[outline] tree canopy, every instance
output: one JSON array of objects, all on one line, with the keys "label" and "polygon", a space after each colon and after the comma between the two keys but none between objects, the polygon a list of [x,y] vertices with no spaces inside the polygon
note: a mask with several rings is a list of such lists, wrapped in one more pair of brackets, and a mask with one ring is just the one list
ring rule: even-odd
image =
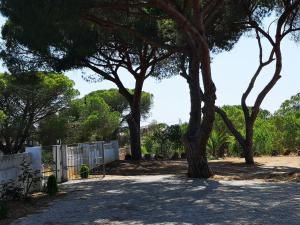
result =
[{"label": "tree canopy", "polygon": [[68,78],[62,74],[38,72],[30,72],[32,73],[27,73],[15,75],[5,73],[0,75],[0,83],[4,84],[0,90],[0,107],[5,115],[0,133],[0,150],[6,154],[16,153],[22,151],[24,143],[36,127],[37,123],[48,116],[52,115],[67,107],[72,98],[73,98],[78,94],[77,90],[73,89],[74,83]]},{"label": "tree canopy", "polygon": [[[127,116],[130,112],[130,106],[128,101],[119,93],[118,89],[111,89],[107,90],[100,90],[89,93],[87,96],[98,96],[102,98],[110,107],[113,111],[117,111],[122,116],[122,120],[125,121]],[[142,93],[140,107],[141,115],[143,119],[145,119],[149,117],[152,105],[153,105],[153,96],[151,93],[145,92],[143,91]],[[134,92],[134,90],[129,90],[130,94]]]}]

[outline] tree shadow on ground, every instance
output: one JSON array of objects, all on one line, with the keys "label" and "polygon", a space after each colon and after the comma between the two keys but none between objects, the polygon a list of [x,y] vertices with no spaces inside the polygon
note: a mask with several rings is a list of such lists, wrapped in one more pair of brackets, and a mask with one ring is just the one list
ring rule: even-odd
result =
[{"label": "tree shadow on ground", "polygon": [[[261,179],[269,181],[287,181],[291,180],[300,181],[300,169],[292,167],[284,166],[266,166],[262,164],[248,165],[244,163],[239,163],[227,161],[213,161],[209,163],[215,175],[214,180],[244,180]],[[107,166],[107,174],[110,175],[135,176],[142,175],[159,175],[176,174],[185,175],[187,171],[187,164],[186,160],[161,160],[157,161],[153,160],[149,161],[142,161],[138,162],[134,161],[127,161],[123,160],[121,161],[117,161],[112,163]]]},{"label": "tree shadow on ground", "polygon": [[20,222],[20,224],[33,224],[52,224],[290,224],[288,225],[299,224],[300,218],[300,187],[298,183],[256,183],[235,181],[231,182],[221,182],[210,180],[189,179],[182,176],[137,176],[133,177],[114,178],[110,180],[94,181],[66,185],[65,188],[71,192],[68,197],[55,203],[51,208],[40,214],[33,215]]}]

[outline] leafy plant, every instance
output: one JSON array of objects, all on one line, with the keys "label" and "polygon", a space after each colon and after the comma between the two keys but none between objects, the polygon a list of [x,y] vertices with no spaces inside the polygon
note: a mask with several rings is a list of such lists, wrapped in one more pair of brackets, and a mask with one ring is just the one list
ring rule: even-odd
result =
[{"label": "leafy plant", "polygon": [[85,164],[82,164],[80,168],[80,174],[81,178],[85,179],[88,178],[89,174],[89,166]]},{"label": "leafy plant", "polygon": [[228,141],[228,136],[223,132],[218,132],[214,130],[213,130],[208,141],[208,142],[207,146],[209,154],[215,158],[222,157],[223,157],[224,153],[224,147],[227,145]]},{"label": "leafy plant", "polygon": [[19,187],[22,189],[23,195],[23,197],[27,197],[29,192],[31,191],[31,187],[33,187],[37,185],[41,180],[40,171],[38,170],[33,170],[28,163],[25,158],[24,158],[21,164],[20,163],[22,173],[18,176]]},{"label": "leafy plant", "polygon": [[0,192],[0,198],[6,200],[13,200],[24,199],[28,198],[28,195],[31,190],[32,187],[36,186],[41,179],[40,172],[39,170],[33,170],[27,162],[25,157],[23,160],[21,164],[20,163],[21,171],[21,172],[16,183],[14,180],[9,180],[9,181],[1,185]]},{"label": "leafy plant", "polygon": [[58,191],[58,187],[56,179],[57,178],[53,175],[52,175],[48,177],[47,184],[47,193],[51,196],[55,195]]}]

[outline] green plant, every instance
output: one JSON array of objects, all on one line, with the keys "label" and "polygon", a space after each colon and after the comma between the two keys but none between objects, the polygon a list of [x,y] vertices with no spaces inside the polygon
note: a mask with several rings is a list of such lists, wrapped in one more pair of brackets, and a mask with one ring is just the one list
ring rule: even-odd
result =
[{"label": "green plant", "polygon": [[151,154],[145,154],[144,156],[145,160],[150,160],[151,158]]},{"label": "green plant", "polygon": [[172,157],[171,159],[174,160],[178,160],[179,158],[179,153],[177,152],[175,152]]},{"label": "green plant", "polygon": [[89,166],[85,164],[82,164],[80,168],[80,177],[84,179],[88,178],[89,174]]},{"label": "green plant", "polygon": [[8,210],[9,210],[7,205],[6,202],[0,201],[0,219],[2,219],[6,218],[8,214]]},{"label": "green plant", "polygon": [[181,152],[180,158],[182,159],[186,159],[187,157],[186,153],[184,151],[182,154]]},{"label": "green plant", "polygon": [[141,153],[144,155],[148,154],[148,152],[145,146],[141,146]]},{"label": "green plant", "polygon": [[58,191],[58,187],[56,179],[57,178],[53,175],[52,175],[48,177],[47,184],[47,193],[51,196],[55,195]]},{"label": "green plant", "polygon": [[20,184],[17,188],[21,189],[22,190],[23,198],[27,198],[28,197],[28,193],[31,191],[31,187],[37,186],[41,179],[40,172],[39,170],[33,170],[25,159],[25,157],[20,165],[22,173],[18,176],[18,180]]}]

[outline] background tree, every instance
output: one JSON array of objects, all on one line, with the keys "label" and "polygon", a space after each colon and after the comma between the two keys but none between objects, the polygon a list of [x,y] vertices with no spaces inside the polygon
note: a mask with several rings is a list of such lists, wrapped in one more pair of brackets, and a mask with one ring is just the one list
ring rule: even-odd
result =
[{"label": "background tree", "polygon": [[[93,28],[97,26],[119,34],[126,34],[132,38],[142,39],[143,42],[160,49],[167,49],[186,56],[187,60],[182,64],[187,64],[188,73],[184,75],[189,85],[191,100],[191,109],[189,127],[184,139],[187,150],[188,168],[189,177],[210,177],[212,173],[207,164],[206,151],[206,145],[211,131],[214,118],[215,88],[211,75],[210,60],[210,49],[230,49],[241,34],[241,27],[237,22],[243,19],[243,15],[240,15],[239,2],[225,1],[159,1],[155,0],[145,1],[105,1],[97,2],[75,1],[52,1],[50,5],[49,1],[36,1],[32,0],[25,3],[17,0],[11,1],[2,0],[2,13],[10,19],[9,27],[3,35],[7,42],[7,49],[15,56],[16,49],[22,52],[24,48],[29,48],[31,53],[36,53],[36,45],[39,41],[31,41],[43,33],[42,37],[49,37],[53,34],[49,28],[55,28],[54,34],[63,34],[67,32],[58,32],[58,26],[80,28],[86,21]],[[57,21],[57,13],[60,9],[64,11],[63,15],[69,23],[63,24],[61,20],[47,27],[49,20]],[[49,46],[46,40],[44,52],[61,53],[62,49],[56,50],[53,40]],[[81,23],[77,26],[70,26],[70,20],[80,17]],[[7,57],[6,63],[15,66],[15,57]],[[203,93],[201,93],[200,82],[200,69],[203,83]],[[83,46],[71,40],[66,43],[76,43],[76,46]],[[85,29],[80,29],[84,35],[88,36]],[[82,51],[95,48],[77,48]],[[70,40],[64,37],[55,40]],[[36,55],[44,53],[38,50]],[[131,130],[138,130],[138,126]],[[139,146],[137,142],[133,142],[137,146]],[[42,32],[45,27],[45,33]]]},{"label": "background tree", "polygon": [[173,125],[169,126],[166,124],[161,123],[157,124],[158,123],[153,123],[148,125],[147,132],[143,134],[142,139],[142,145],[145,149],[145,152],[157,155],[157,156],[165,158],[170,158],[174,156],[178,157],[178,155],[184,151],[184,147],[181,141],[180,141],[183,135],[183,132],[180,125]]},{"label": "background tree", "polygon": [[78,93],[77,91],[73,89],[74,83],[62,74],[35,72],[30,73],[16,75],[4,74],[0,74],[0,83],[4,84],[0,91],[0,107],[5,114],[5,118],[2,124],[2,128],[0,131],[0,150],[5,154],[14,154],[23,151],[24,144],[32,133],[38,122],[47,117],[56,113],[66,107],[69,103]]},{"label": "background tree", "polygon": [[[236,128],[234,124],[226,114],[226,112],[217,107],[216,110],[221,116],[228,127],[243,149],[245,160],[247,164],[254,164],[253,151],[254,126],[260,111],[260,106],[267,95],[281,77],[282,65],[282,58],[281,45],[284,38],[291,33],[299,31],[300,27],[298,22],[300,2],[299,0],[293,1],[243,1],[244,5],[243,8],[247,14],[247,18],[244,22],[247,27],[255,32],[259,49],[259,64],[248,86],[241,99],[241,105],[244,113],[245,129],[244,135]],[[275,61],[275,69],[272,77],[263,89],[258,94],[253,106],[249,107],[246,102],[248,97],[255,85],[257,78],[260,76],[263,69],[272,64]],[[274,24],[276,25],[274,37],[270,34],[269,30],[264,30],[261,23],[261,15],[267,15],[275,11],[277,19],[270,24],[269,29]],[[265,60],[264,58],[264,54],[266,50],[263,45],[262,38],[264,38],[271,47],[269,54]]]},{"label": "background tree", "polygon": [[[117,86],[120,93],[130,105],[130,112],[126,118],[130,130],[131,150],[134,159],[139,160],[141,156],[140,142],[141,100],[143,85],[145,80],[151,76],[155,77],[164,76],[171,72],[169,64],[164,62],[172,54],[168,51],[154,46],[134,36],[130,36],[126,33],[120,33],[112,32],[108,28],[106,24],[98,24],[95,18],[96,14],[92,13],[83,16],[82,11],[88,8],[81,8],[87,1],[78,1],[67,4],[57,1],[49,3],[48,1],[37,1],[33,0],[24,4],[24,1],[2,1],[2,13],[10,19],[3,29],[3,37],[6,41],[6,51],[2,55],[10,71],[21,71],[36,68],[49,67],[57,71],[66,71],[66,70],[87,68],[94,72],[96,76],[89,77],[89,79],[99,80],[104,79],[112,82]],[[156,24],[149,23],[145,26],[143,18],[132,18],[127,22],[136,27],[144,32],[155,36],[157,32]],[[131,93],[122,82],[122,69],[126,69],[135,81],[135,87]],[[113,19],[116,15],[112,11],[108,16]]]},{"label": "background tree", "polygon": [[275,112],[275,113],[272,119],[276,130],[274,141],[276,149],[280,150],[281,153],[288,152],[295,152],[300,149],[300,93],[298,93],[290,98],[290,99],[283,102],[279,110]]},{"label": "background tree", "polygon": [[119,112],[113,110],[100,96],[93,94],[89,94],[80,99],[73,100],[67,108],[59,113],[41,122],[39,128],[39,133],[40,141],[45,145],[50,145],[54,144],[60,139],[62,143],[69,144],[81,142],[99,141],[111,139],[114,132],[119,126],[121,118]]},{"label": "background tree", "polygon": [[[128,102],[124,97],[124,96],[119,93],[118,89],[110,89],[108,90],[100,90],[89,93],[88,96],[97,96],[102,98],[110,107],[113,111],[118,111],[122,118],[121,122],[127,121],[126,120],[130,113],[130,106]],[[142,91],[141,101],[140,105],[141,117],[143,119],[147,119],[150,115],[151,108],[153,105],[153,95],[150,93]],[[129,90],[130,94],[134,92],[134,90]]]}]

